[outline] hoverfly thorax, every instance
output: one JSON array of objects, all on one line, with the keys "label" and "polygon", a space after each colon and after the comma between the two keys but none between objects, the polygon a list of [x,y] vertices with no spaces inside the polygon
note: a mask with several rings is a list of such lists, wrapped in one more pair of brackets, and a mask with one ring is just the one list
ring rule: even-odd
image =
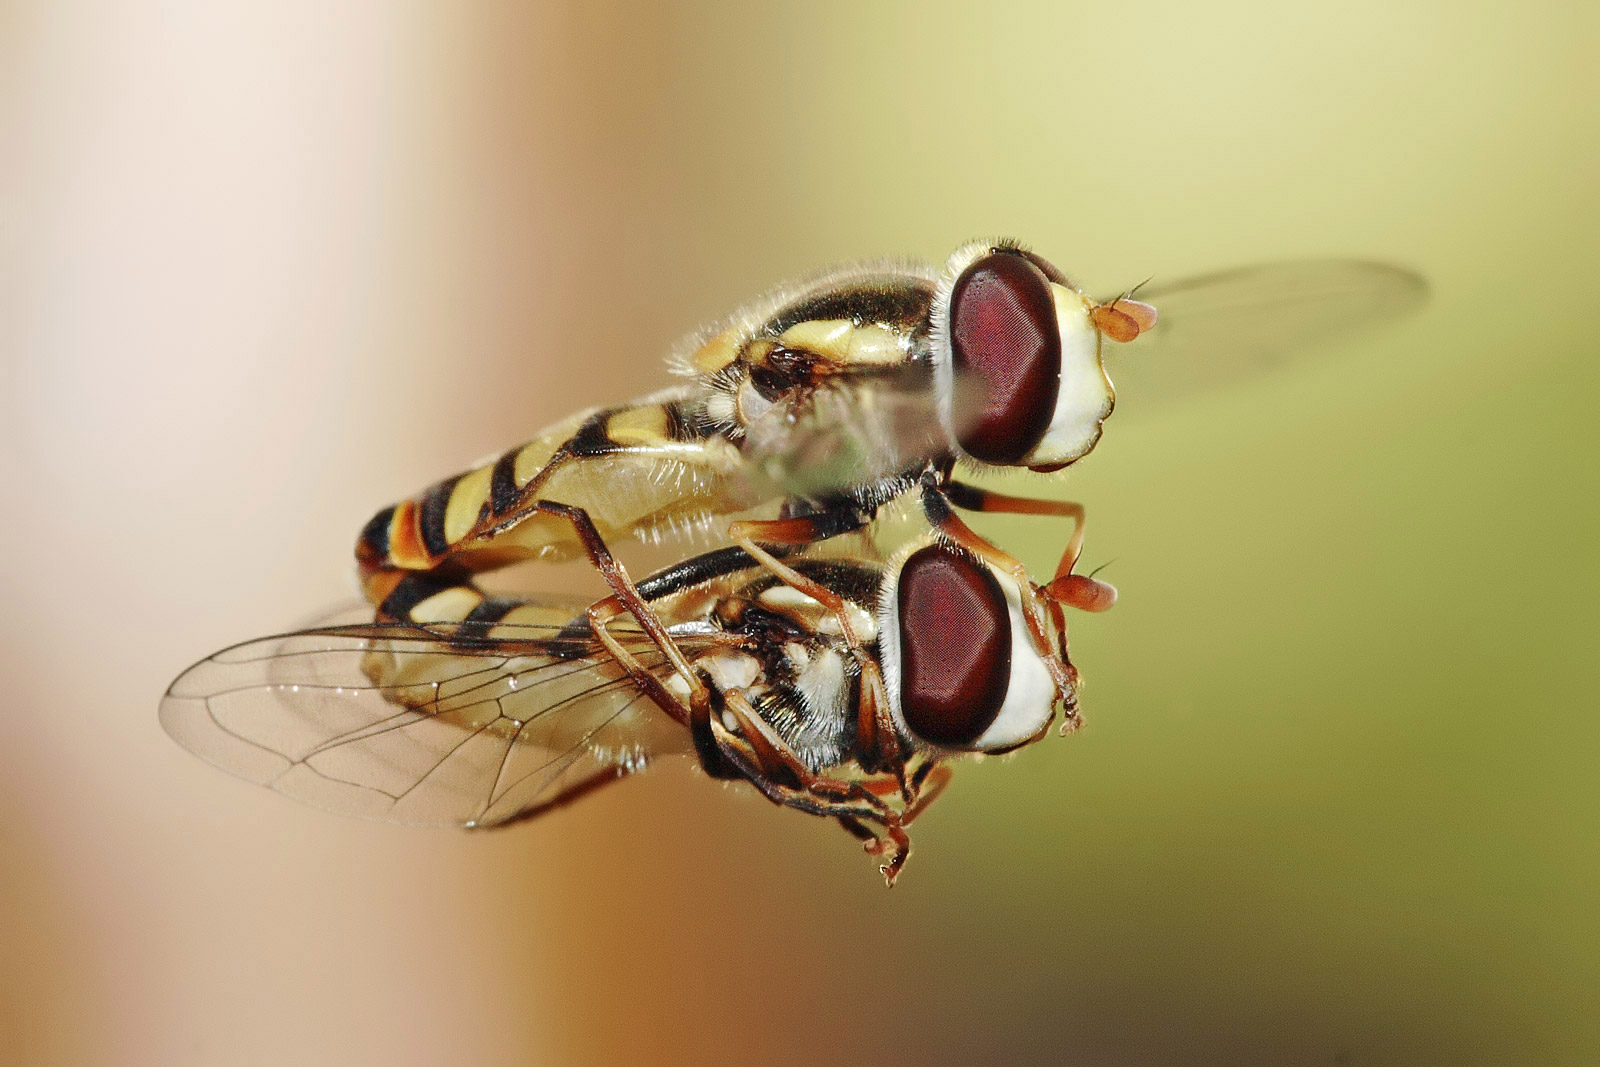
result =
[{"label": "hoverfly thorax", "polygon": [[[1028,631],[1020,591],[1012,577],[959,549],[936,543],[912,551],[886,574],[879,605],[880,654],[892,716],[905,735],[919,747],[963,752],[999,752],[1014,749],[1041,736],[1051,721],[1058,696],[1072,701],[1072,693],[1061,693],[1051,670]],[[1060,649],[1061,665],[1069,675],[1064,643],[1051,638],[1049,645]]]},{"label": "hoverfly thorax", "polygon": [[1088,453],[1099,440],[1102,423],[1114,408],[1115,392],[1101,362],[1102,332],[1093,315],[1096,305],[1079,291],[1048,261],[1014,246],[983,243],[958,249],[947,264],[933,312],[933,347],[940,416],[953,443],[970,459],[999,466],[1022,466],[1043,471],[1059,469]]}]

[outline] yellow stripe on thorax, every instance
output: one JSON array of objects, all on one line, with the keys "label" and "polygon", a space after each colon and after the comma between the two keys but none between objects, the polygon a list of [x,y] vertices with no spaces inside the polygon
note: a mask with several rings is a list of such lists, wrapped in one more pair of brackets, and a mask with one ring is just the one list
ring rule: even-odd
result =
[{"label": "yellow stripe on thorax", "polygon": [[784,346],[812,353],[839,364],[858,364],[881,365],[898,363],[906,359],[907,345],[903,336],[880,325],[872,324],[858,326],[848,319],[809,320],[795,324],[781,334],[778,341]]}]

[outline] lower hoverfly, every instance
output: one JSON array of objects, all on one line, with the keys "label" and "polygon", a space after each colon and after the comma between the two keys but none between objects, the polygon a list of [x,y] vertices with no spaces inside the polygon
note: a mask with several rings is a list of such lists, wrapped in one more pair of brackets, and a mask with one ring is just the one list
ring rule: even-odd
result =
[{"label": "lower hoverfly", "polygon": [[[237,646],[197,665],[174,682],[161,713],[169,734],[213,763],[323,806],[412,821],[483,827],[525,818],[626,774],[651,754],[688,749],[712,775],[748,780],[775,802],[836,818],[882,856],[891,881],[910,847],[904,828],[944,786],[950,755],[1015,747],[1041,735],[1060,701],[1066,729],[1080,721],[1062,606],[1101,611],[1115,599],[1110,587],[1073,572],[1083,543],[1083,509],[1074,503],[1007,496],[955,480],[956,465],[1055,472],[1090,452],[1116,400],[1103,360],[1104,338],[1189,353],[1203,383],[1341,329],[1370,323],[1417,305],[1425,287],[1413,273],[1380,265],[1337,260],[1249,268],[1098,302],[1084,296],[1052,264],[1008,241],[960,248],[942,271],[904,264],[845,269],[774,293],[688,342],[676,360],[689,383],[622,407],[583,413],[525,444],[377,514],[361,533],[355,554],[375,619]],[[472,576],[520,559],[555,559],[587,554],[612,591],[589,609],[485,596]],[[1053,579],[1038,585],[1015,559],[969,530],[955,508],[1061,516],[1075,525]],[[868,547],[830,563],[819,543],[871,528],[882,506],[916,488],[931,529],[919,548],[881,562]],[[721,521],[732,544],[634,584],[607,547],[614,538],[713,529]]]},{"label": "lower hoverfly", "polygon": [[[909,853],[908,825],[944,790],[953,756],[1010,751],[1045,734],[1059,702],[1075,706],[1063,619],[1055,613],[1042,635],[1030,635],[1020,588],[1009,573],[929,532],[885,560],[807,556],[767,566],[737,547],[702,554],[633,584],[600,547],[597,563],[614,581],[615,595],[593,604],[479,596],[458,587],[455,622],[422,624],[383,620],[321,627],[231,647],[190,668],[171,686],[160,712],[165,729],[185,747],[228,770],[320,807],[401,822],[478,828],[523,821],[625,776],[665,754],[693,754],[713,777],[746,781],[775,803],[835,820],[868,845],[891,885]],[[556,506],[545,513],[567,518],[588,539],[594,529],[581,512]]]}]

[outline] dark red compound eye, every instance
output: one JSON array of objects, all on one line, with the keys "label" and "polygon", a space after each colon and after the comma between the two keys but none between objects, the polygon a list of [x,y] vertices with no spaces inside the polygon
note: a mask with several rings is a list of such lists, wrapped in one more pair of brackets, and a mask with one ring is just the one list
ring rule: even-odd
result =
[{"label": "dark red compound eye", "polygon": [[1004,594],[993,574],[983,564],[936,544],[917,551],[906,562],[899,575],[897,594],[900,665],[899,672],[901,712],[908,729],[922,740],[948,747],[967,747],[983,735],[996,718],[1006,698],[1011,672],[1012,646],[1011,620]]},{"label": "dark red compound eye", "polygon": [[1061,340],[1048,279],[1038,266],[1021,254],[1001,251],[982,256],[962,273],[956,282],[951,297],[950,336],[954,371],[959,383],[957,395],[970,398],[971,409],[960,412],[958,439],[963,449],[975,459],[994,464],[1016,465],[1039,444],[1048,429],[1055,410],[1061,371]]}]

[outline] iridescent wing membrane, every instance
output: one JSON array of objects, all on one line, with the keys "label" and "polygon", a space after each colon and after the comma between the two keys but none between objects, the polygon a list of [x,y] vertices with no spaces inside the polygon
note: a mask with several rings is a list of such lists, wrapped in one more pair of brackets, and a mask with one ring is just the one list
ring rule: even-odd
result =
[{"label": "iridescent wing membrane", "polygon": [[[359,816],[418,825],[486,827],[525,818],[641,768],[652,756],[689,751],[687,732],[647,699],[592,635],[555,624],[433,625],[378,623],[324,626],[232,646],[192,666],[173,683],[160,708],[164,729],[184,747],[221,768],[315,806]],[[612,631],[645,668],[669,673],[653,643],[635,628],[619,623]],[[679,643],[695,649],[696,637],[684,634]]]}]

